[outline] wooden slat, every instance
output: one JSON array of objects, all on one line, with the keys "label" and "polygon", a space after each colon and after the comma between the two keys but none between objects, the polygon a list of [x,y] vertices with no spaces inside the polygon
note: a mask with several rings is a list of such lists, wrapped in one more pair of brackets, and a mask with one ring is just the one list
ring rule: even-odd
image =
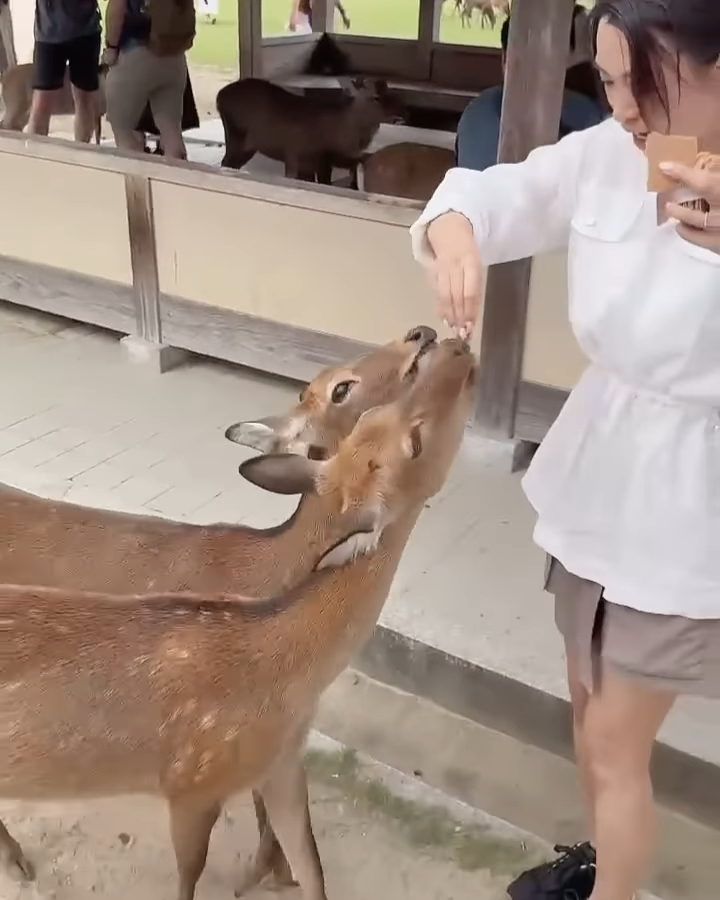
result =
[{"label": "wooden slat", "polygon": [[136,175],[125,175],[125,182],[132,271],[138,334],[144,339],[158,344],[162,343],[162,338],[159,307],[159,283],[151,183],[149,178]]},{"label": "wooden slat", "polygon": [[312,28],[314,33],[322,33],[326,32],[331,33],[334,31],[334,13],[335,9],[334,0],[313,0],[312,5]]},{"label": "wooden slat", "polygon": [[515,437],[524,441],[528,441],[538,444],[542,442],[548,430],[559,414],[570,392],[561,389],[532,382],[522,381],[519,387],[518,396],[517,412],[515,426]]},{"label": "wooden slat", "polygon": [[148,177],[152,180],[305,209],[310,209],[367,220],[409,226],[417,217],[421,205],[412,200],[365,195],[329,186],[293,182],[280,178],[250,176],[244,173],[146,155],[137,155],[104,148],[99,149],[48,138],[30,138],[26,135],[0,131],[0,166],[5,153],[32,158],[48,160],[86,168]]},{"label": "wooden slat", "polygon": [[319,38],[318,34],[291,34],[278,38],[263,38],[261,52],[263,77],[274,80],[280,78],[304,72]]},{"label": "wooden slat", "polygon": [[238,6],[238,41],[240,77],[262,77],[262,0],[237,0]]},{"label": "wooden slat", "polygon": [[434,86],[452,88],[468,91],[475,95],[486,88],[502,83],[501,53],[497,48],[478,47],[435,43],[432,51],[430,79]]},{"label": "wooden slat", "polygon": [[190,301],[182,298],[162,294],[160,301],[163,335],[166,342],[172,346],[235,363],[298,381],[309,381],[324,367],[343,363],[367,353],[371,345],[344,338]]},{"label": "wooden slat", "polygon": [[[574,0],[547,0],[543,4],[533,0],[515,0],[511,19],[509,45],[502,115],[499,157],[500,162],[519,162],[535,147],[557,141]],[[490,268],[488,273],[476,411],[476,421],[483,431],[496,438],[508,438],[514,435],[518,390],[522,368],[530,278],[531,261],[524,260]]]},{"label": "wooden slat", "polygon": [[0,256],[0,300],[5,300],[24,306],[126,334],[135,332],[136,323],[133,291],[130,286],[53,267],[32,263],[6,256]]},{"label": "wooden slat", "polygon": [[442,11],[443,0],[419,0],[418,41],[418,46],[422,57],[427,59],[428,69],[430,66],[434,43],[439,40],[441,9]]},{"label": "wooden slat", "polygon": [[370,76],[384,77],[390,79],[403,79],[417,82],[421,81],[428,82],[430,75],[430,61],[422,52],[417,40],[401,39],[351,35],[339,32],[333,38],[348,59],[350,70]]}]

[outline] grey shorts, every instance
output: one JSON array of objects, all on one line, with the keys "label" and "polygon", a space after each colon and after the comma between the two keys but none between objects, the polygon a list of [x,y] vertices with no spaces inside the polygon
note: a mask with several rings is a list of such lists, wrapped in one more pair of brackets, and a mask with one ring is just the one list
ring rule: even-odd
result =
[{"label": "grey shorts", "polygon": [[187,68],[185,55],[162,57],[155,55],[146,46],[133,46],[120,53],[117,63],[108,70],[106,82],[107,119],[114,130],[126,132],[136,130],[148,101],[155,121],[159,129],[167,124],[181,128],[184,96],[187,79]]},{"label": "grey shorts", "polygon": [[555,598],[555,621],[569,651],[575,653],[580,667],[580,676],[586,688],[592,690],[605,666],[626,677],[643,681],[648,687],[683,695],[694,695],[710,698],[720,698],[720,619],[695,620],[677,616],[647,613],[609,602],[604,597],[604,587],[569,573],[557,560],[549,557],[546,570],[545,587]]}]

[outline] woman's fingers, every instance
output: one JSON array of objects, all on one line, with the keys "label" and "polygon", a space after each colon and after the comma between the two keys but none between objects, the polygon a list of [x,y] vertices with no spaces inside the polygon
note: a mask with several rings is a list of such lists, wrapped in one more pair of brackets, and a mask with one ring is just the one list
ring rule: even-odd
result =
[{"label": "woman's fingers", "polygon": [[677,163],[660,163],[660,170],[679,184],[693,191],[711,203],[720,203],[720,173],[716,170],[705,168],[693,168]]},{"label": "woman's fingers", "polygon": [[471,259],[457,259],[452,261],[437,260],[432,268],[432,278],[437,299],[440,316],[447,325],[457,331],[464,337],[469,337],[473,330],[479,313],[481,280],[479,266]]},{"label": "woman's fingers", "polygon": [[676,203],[667,203],[666,208],[667,214],[672,218],[677,220],[682,223],[691,227],[702,229],[704,225],[706,217],[706,213],[701,210],[687,207]]},{"label": "woman's fingers", "polygon": [[463,307],[461,319],[461,327],[465,329],[464,337],[469,336],[473,331],[478,318],[480,303],[480,267],[474,260],[468,260],[464,268],[463,297]]}]

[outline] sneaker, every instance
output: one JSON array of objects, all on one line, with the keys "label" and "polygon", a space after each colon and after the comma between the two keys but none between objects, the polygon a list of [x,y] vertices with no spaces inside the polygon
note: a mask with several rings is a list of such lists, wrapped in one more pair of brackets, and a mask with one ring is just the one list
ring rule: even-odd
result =
[{"label": "sneaker", "polygon": [[560,855],[555,861],[542,864],[521,874],[506,890],[512,900],[578,900],[589,900],[594,887],[596,862],[596,851],[588,841],[570,847],[558,845],[553,849]]}]

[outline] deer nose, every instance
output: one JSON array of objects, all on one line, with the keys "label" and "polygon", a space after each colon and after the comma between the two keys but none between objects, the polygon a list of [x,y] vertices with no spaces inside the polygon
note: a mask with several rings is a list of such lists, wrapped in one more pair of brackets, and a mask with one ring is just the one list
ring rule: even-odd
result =
[{"label": "deer nose", "polygon": [[432,328],[428,326],[417,326],[408,332],[405,338],[405,342],[411,342],[423,345],[429,344],[437,340],[437,332]]}]

